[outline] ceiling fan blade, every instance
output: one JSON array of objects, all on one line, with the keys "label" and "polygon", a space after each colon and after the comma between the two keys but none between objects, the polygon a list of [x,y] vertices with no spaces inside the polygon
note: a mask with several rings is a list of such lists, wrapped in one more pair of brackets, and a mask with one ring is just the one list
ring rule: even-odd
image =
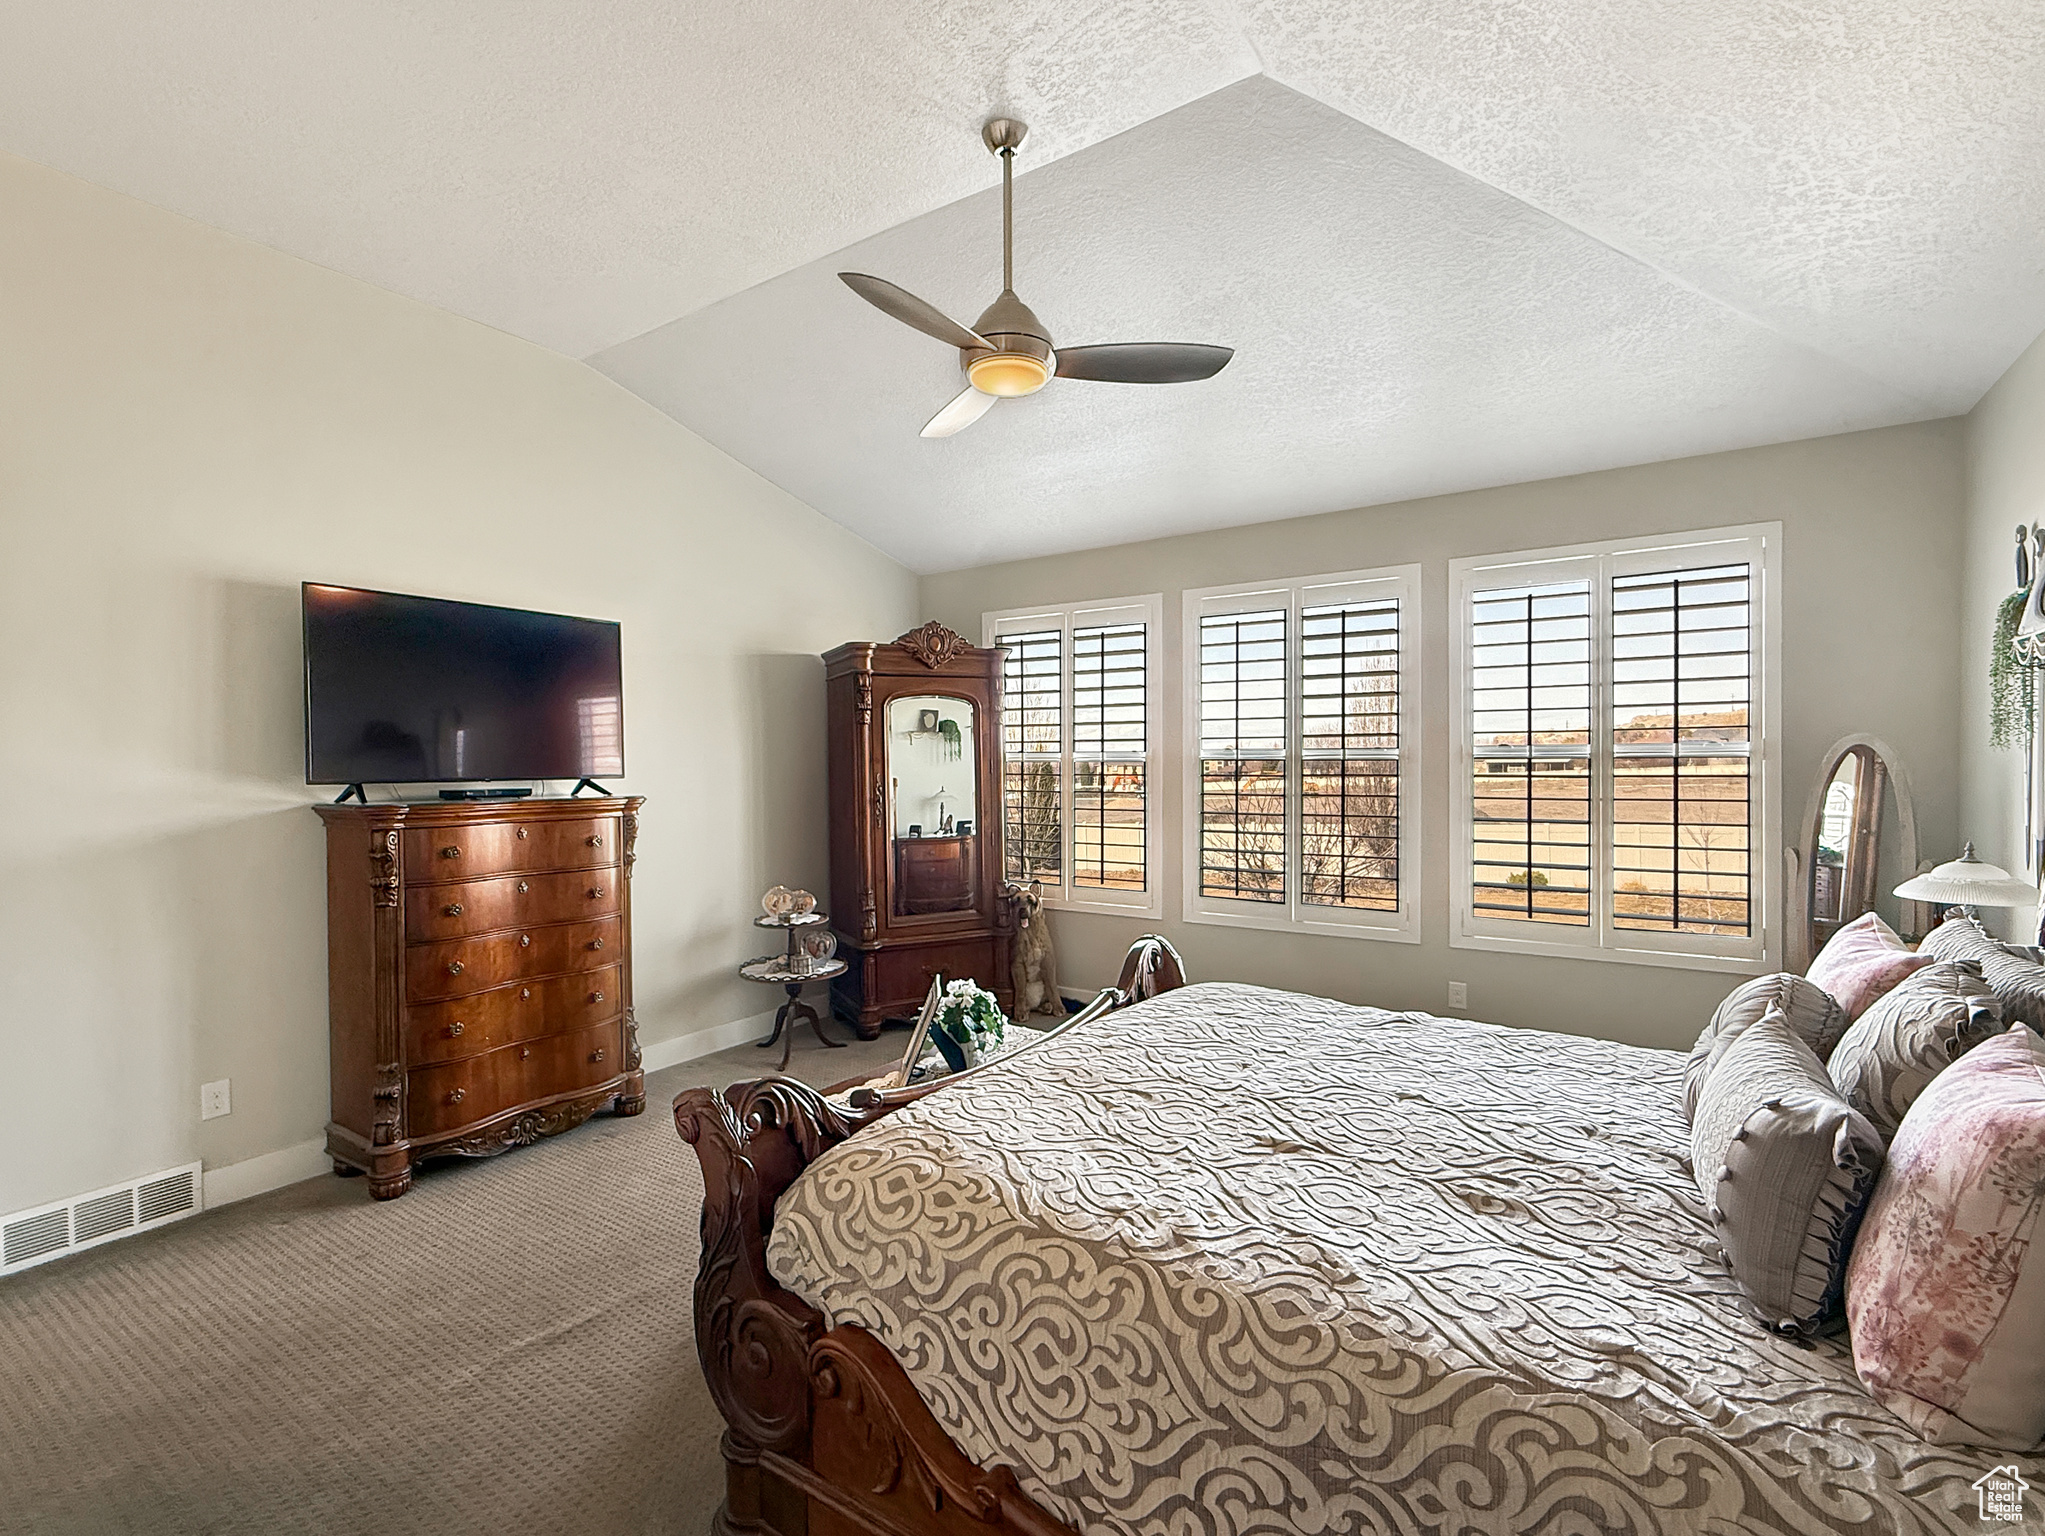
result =
[{"label": "ceiling fan blade", "polygon": [[984,393],[970,385],[944,406],[923,428],[919,436],[926,438],[941,438],[950,436],[976,421],[997,403],[999,397]]},{"label": "ceiling fan blade", "polygon": [[1059,377],[1108,382],[1159,384],[1199,381],[1214,376],[1232,359],[1234,349],[1216,345],[1188,343],[1124,343],[1058,348],[1056,373]]},{"label": "ceiling fan blade", "polygon": [[865,274],[841,272],[839,276],[853,291],[890,316],[950,346],[961,348],[990,349],[988,343],[976,333],[952,320],[932,305],[892,283]]}]

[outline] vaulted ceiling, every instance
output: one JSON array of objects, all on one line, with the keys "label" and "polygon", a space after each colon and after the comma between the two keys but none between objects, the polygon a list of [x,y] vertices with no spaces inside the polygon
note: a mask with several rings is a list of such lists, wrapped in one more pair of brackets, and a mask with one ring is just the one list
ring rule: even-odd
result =
[{"label": "vaulted ceiling", "polygon": [[[2035,0],[1375,0],[1131,0],[696,6],[560,3],[314,5],[301,0],[224,0],[199,10],[123,0],[0,0],[0,147],[584,359],[913,568],[928,570],[1949,414],[1968,408],[2045,324],[2045,14]],[[1017,186],[1017,287],[1063,342],[1202,339],[1236,346],[1236,361],[1209,383],[1155,388],[1059,382],[942,441],[916,431],[960,385],[956,354],[868,309],[831,275],[850,267],[889,277],[969,322],[999,289],[998,171],[975,132],[997,110],[1031,123]]]}]

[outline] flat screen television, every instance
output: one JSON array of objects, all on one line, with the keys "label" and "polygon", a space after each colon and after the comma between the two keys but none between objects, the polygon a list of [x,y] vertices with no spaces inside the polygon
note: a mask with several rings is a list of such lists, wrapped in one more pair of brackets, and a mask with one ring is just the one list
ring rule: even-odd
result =
[{"label": "flat screen television", "polygon": [[620,636],[619,623],[307,582],[302,587],[308,784],[429,783],[617,777],[624,772]]}]

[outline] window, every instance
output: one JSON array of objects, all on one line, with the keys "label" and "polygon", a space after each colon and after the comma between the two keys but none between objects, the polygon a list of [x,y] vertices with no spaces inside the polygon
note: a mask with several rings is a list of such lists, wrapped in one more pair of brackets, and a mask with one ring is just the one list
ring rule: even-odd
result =
[{"label": "window", "polygon": [[1326,931],[1417,941],[1417,731],[1406,663],[1417,624],[1418,566],[1190,592],[1184,597],[1188,669],[1185,903],[1187,920]]},{"label": "window", "polygon": [[1771,526],[1451,562],[1462,707],[1456,737],[1456,945],[1743,969],[1772,964],[1780,946],[1772,896],[1778,853],[1774,776],[1778,528]]},{"label": "window", "polygon": [[1153,690],[1162,598],[1153,597],[985,615],[985,644],[1005,647],[1002,706],[1004,877],[1042,882],[1047,901],[1063,906],[1150,915],[1161,913],[1155,858],[1152,736],[1156,728]]}]

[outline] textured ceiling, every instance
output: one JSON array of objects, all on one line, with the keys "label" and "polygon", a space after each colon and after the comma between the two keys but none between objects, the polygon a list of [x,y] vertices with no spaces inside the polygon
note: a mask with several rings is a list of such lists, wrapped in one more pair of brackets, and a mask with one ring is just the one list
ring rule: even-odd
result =
[{"label": "textured ceiling", "polygon": [[920,439],[921,423],[960,386],[957,353],[867,307],[834,278],[840,265],[885,275],[969,321],[1000,287],[999,191],[985,192],[806,266],[599,356],[596,365],[746,463],[919,570],[933,570],[1937,415],[1924,401],[1761,326],[1566,225],[1271,80],[1255,77],[1018,182],[1017,287],[1059,341],[1185,340],[1235,343],[1238,357],[1209,383],[1150,388],[1059,380],[944,441]]},{"label": "textured ceiling", "polygon": [[1287,83],[1571,223],[1752,317],[1954,411],[1966,410],[2045,324],[2045,8],[2038,0],[1586,0],[1464,4],[1449,0],[1378,0],[1355,11],[1329,0],[1243,0],[1264,66]]},{"label": "textured ceiling", "polygon": [[889,0],[672,4],[672,0],[350,0],[217,0],[202,7],[137,0],[0,0],[0,148],[580,357],[986,185],[990,161],[974,134],[991,110],[1009,110],[1035,125],[1039,161],[1099,140],[1254,70],[1249,45],[1202,0],[1017,0],[968,5]]},{"label": "textured ceiling", "polygon": [[[2045,4],[2019,0],[1203,0],[740,4],[222,0],[199,9],[121,0],[0,0],[0,147],[594,362],[754,467],[921,570],[1964,411],[2045,324]],[[1063,340],[1219,339],[1240,356],[1210,384],[1154,389],[1064,383],[940,443],[914,432],[959,383],[952,354],[862,306],[828,274],[865,266],[971,318],[997,287],[995,172],[973,129],[997,109],[1033,123],[1018,189],[1021,290]]]}]

